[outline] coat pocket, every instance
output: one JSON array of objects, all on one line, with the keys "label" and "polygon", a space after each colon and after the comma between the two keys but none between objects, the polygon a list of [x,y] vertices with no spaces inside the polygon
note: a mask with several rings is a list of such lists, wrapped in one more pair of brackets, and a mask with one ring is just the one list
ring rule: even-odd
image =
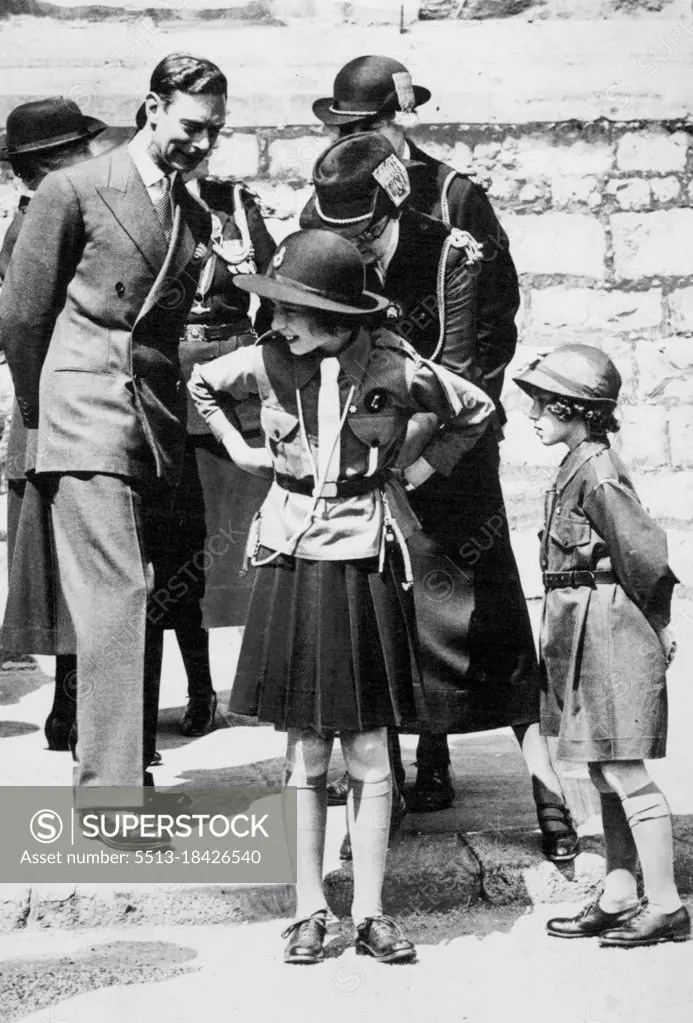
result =
[{"label": "coat pocket", "polygon": [[589,522],[558,516],[553,519],[550,529],[551,540],[562,549],[566,551],[588,545],[592,537],[592,528]]}]

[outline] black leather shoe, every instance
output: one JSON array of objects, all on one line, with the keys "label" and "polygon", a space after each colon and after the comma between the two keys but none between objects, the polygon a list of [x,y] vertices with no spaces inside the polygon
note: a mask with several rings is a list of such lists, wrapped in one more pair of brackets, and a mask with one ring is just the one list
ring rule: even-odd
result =
[{"label": "black leather shoe", "polygon": [[392,918],[385,916],[367,917],[357,928],[357,935],[355,945],[356,953],[362,955],[368,955],[381,962],[388,963],[396,963],[409,962],[416,958],[416,949],[412,942],[407,939],[399,925]]},{"label": "black leather shoe", "polygon": [[285,963],[310,964],[320,962],[324,957],[323,943],[327,928],[325,911],[319,911],[305,919],[297,921],[282,932],[282,938],[289,938],[284,951],[284,959]]},{"label": "black leather shoe", "polygon": [[579,839],[569,810],[565,804],[536,804],[537,816],[542,835],[542,849],[545,857],[554,862],[566,862],[575,859],[579,851]]},{"label": "black leather shoe", "polygon": [[[391,841],[399,829],[407,813],[407,806],[403,796],[398,794],[393,800],[388,841]],[[348,831],[345,835],[340,848],[339,857],[342,862],[351,862],[353,858],[352,854],[351,841]]]},{"label": "black leather shoe", "polygon": [[72,720],[61,720],[60,718],[49,716],[45,723],[44,732],[46,737],[48,749],[54,751],[66,751],[70,750],[69,738],[72,725]]},{"label": "black leather shoe", "polygon": [[408,810],[417,813],[428,813],[442,811],[452,806],[455,796],[454,782],[450,765],[435,767],[419,767],[412,795],[408,801]]},{"label": "black leather shoe", "polygon": [[338,779],[328,784],[327,789],[328,806],[345,806],[349,789],[349,777],[348,772],[344,772]]},{"label": "black leather shoe", "polygon": [[200,737],[209,733],[215,728],[215,719],[217,708],[217,695],[213,693],[206,697],[190,699],[177,730],[186,737]]},{"label": "black leather shoe", "polygon": [[605,947],[620,947],[629,948],[650,945],[669,941],[682,942],[691,939],[691,925],[689,913],[683,906],[675,912],[667,914],[658,912],[648,906],[643,906],[638,913],[620,925],[602,932],[599,939],[599,945]]},{"label": "black leather shoe", "polygon": [[619,926],[629,920],[640,912],[640,903],[621,911],[609,913],[602,910],[597,901],[586,906],[575,917],[550,919],[546,925],[548,933],[553,936],[564,938],[594,937],[608,930]]}]

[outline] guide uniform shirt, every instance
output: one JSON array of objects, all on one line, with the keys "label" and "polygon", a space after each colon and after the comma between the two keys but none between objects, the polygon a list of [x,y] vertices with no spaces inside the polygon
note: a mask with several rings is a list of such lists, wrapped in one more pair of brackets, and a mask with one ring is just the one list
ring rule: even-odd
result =
[{"label": "guide uniform shirt", "polygon": [[[411,416],[419,412],[434,412],[445,425],[434,436],[425,451],[426,461],[442,474],[449,475],[461,453],[470,449],[485,430],[494,406],[478,387],[417,357],[398,337],[383,329],[372,333],[362,327],[352,342],[336,356],[339,366],[336,382],[324,373],[323,365],[334,361],[315,352],[296,359],[281,338],[250,349],[239,350],[194,370],[189,387],[198,408],[219,440],[231,428],[215,397],[223,391],[239,402],[252,393],[260,393],[263,426],[275,473],[305,480],[325,468],[325,451],[335,446],[327,474],[328,482],[374,476],[374,489],[358,496],[320,499],[313,521],[304,529],[314,498],[284,489],[275,481],[262,508],[259,541],[263,547],[315,560],[346,560],[376,556],[380,547],[384,511],[377,478],[394,465]],[[406,537],[419,527],[400,484],[389,480],[382,485],[393,514]],[[346,419],[335,443],[337,415]]]}]

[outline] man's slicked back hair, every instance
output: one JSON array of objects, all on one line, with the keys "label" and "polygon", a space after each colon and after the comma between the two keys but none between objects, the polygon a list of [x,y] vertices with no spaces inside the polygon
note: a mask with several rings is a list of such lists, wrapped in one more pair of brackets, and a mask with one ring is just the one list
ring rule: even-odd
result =
[{"label": "man's slicked back hair", "polygon": [[172,100],[174,93],[178,91],[192,95],[209,94],[226,97],[228,88],[227,79],[219,67],[209,60],[182,53],[175,53],[167,55],[153,70],[150,81],[150,90],[158,95],[166,105]]}]

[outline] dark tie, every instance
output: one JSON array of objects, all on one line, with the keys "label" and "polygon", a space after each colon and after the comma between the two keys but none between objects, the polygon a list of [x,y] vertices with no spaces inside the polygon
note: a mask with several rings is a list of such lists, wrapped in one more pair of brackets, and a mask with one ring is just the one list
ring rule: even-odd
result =
[{"label": "dark tie", "polygon": [[170,244],[173,228],[173,218],[171,200],[171,181],[168,176],[164,176],[159,183],[160,193],[159,197],[154,202],[155,209],[168,243]]}]

